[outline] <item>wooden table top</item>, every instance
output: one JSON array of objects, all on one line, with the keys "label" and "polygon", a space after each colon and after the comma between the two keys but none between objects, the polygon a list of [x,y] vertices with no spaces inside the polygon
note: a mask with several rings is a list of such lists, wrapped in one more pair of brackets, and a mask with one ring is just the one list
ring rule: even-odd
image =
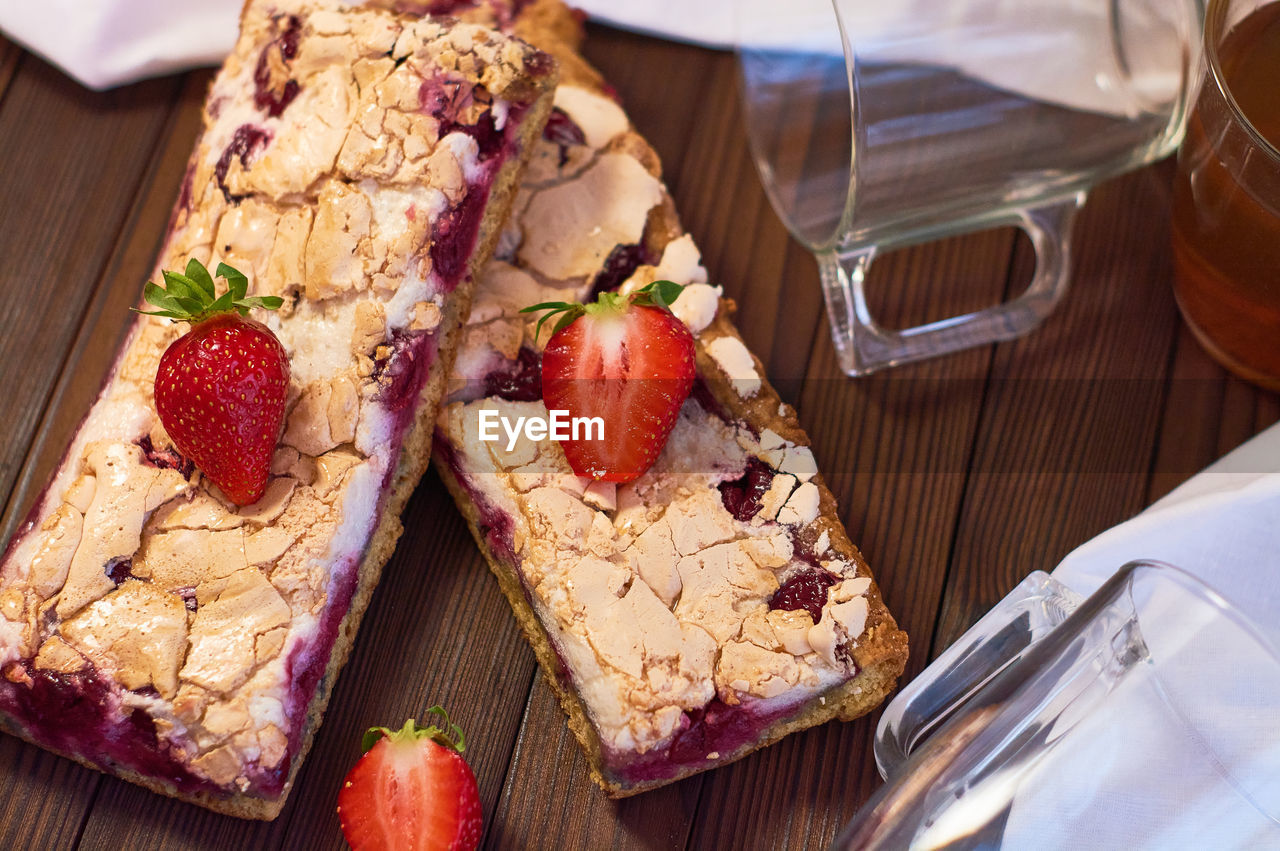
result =
[{"label": "wooden table top", "polygon": [[[1077,269],[1072,291],[1047,323],[1030,337],[854,382],[841,378],[826,329],[814,261],[787,234],[769,207],[745,148],[729,55],[592,27],[585,52],[616,86],[634,121],[663,157],[668,185],[713,277],[738,302],[740,327],[786,399],[797,407],[848,528],[875,571],[885,598],[913,642],[906,678],[913,676],[1031,570],[1050,569],[1074,547],[1135,513],[1280,416],[1280,399],[1228,376],[1205,356],[1180,322],[1171,292],[1168,161],[1096,189],[1076,225]],[[583,757],[460,516],[434,474],[427,474],[404,515],[405,533],[384,577],[287,807],[274,823],[243,822],[169,800],[0,735],[0,848],[342,848],[334,806],[341,779],[357,758],[362,730],[373,724],[393,724],[442,702],[465,729],[484,807],[487,847],[804,848],[825,846],[880,783],[870,749],[878,714],[800,733],[732,765],[623,802],[610,802],[588,780]],[[8,541],[100,386],[151,266],[197,132],[208,71],[150,81],[105,93],[87,92],[38,58],[0,39],[0,400],[0,493],[6,498],[0,541]],[[870,286],[874,310],[888,324],[901,326],[990,304],[1030,280],[1030,245],[1012,231],[995,231],[890,254],[876,264]]]}]

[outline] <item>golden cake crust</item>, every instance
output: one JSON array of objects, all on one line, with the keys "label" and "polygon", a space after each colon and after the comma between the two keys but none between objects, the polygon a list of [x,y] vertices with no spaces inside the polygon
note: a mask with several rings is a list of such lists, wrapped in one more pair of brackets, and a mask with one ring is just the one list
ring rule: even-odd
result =
[{"label": "golden cake crust", "polygon": [[[776,458],[769,466],[798,473],[786,479],[803,484],[805,508],[779,502],[772,513],[796,518],[796,543],[819,555],[865,605],[865,618],[850,652],[857,676],[830,680],[764,726],[755,740],[655,780],[629,781],[610,770],[601,733],[603,722],[574,685],[574,671],[565,663],[566,629],[577,629],[563,602],[545,583],[561,582],[546,564],[562,559],[595,559],[600,571],[626,554],[595,546],[571,499],[559,523],[581,529],[581,546],[571,556],[573,534],[563,535],[532,502],[542,498],[541,486],[573,492],[575,486],[545,444],[491,467],[482,448],[476,456],[468,417],[481,408],[506,403],[471,401],[485,362],[476,352],[492,351],[508,361],[540,341],[531,339],[530,324],[511,314],[518,306],[552,298],[556,287],[572,290],[580,297],[612,248],[635,243],[648,260],[629,272],[624,291],[665,276],[687,283],[698,258],[660,181],[662,164],[613,103],[603,79],[575,52],[582,36],[579,21],[559,0],[536,0],[518,13],[510,29],[556,57],[563,71],[556,106],[585,119],[576,128],[586,145],[544,146],[536,152],[508,231],[510,244],[487,269],[463,343],[461,372],[454,377],[458,401],[446,407],[439,422],[449,447],[436,453],[437,469],[459,506],[587,756],[592,778],[612,797],[624,797],[739,758],[790,733],[833,719],[851,720],[871,710],[890,693],[907,662],[907,638],[887,610],[865,562],[840,523],[834,498],[812,464],[807,438],[791,407],[783,404],[731,322],[732,302],[712,296],[704,283],[697,302],[675,308],[696,336],[698,374],[723,419],[747,426],[753,436],[736,432],[760,456]],[[511,555],[496,552],[482,501],[502,498],[515,523],[512,545],[522,566],[510,564]],[[748,663],[745,681],[717,682],[717,691],[729,702],[777,685],[752,679]],[[660,575],[647,581],[671,608],[681,606],[678,580]],[[588,630],[583,640],[625,668],[628,660],[597,646],[605,637]],[[808,647],[793,631],[798,622],[817,628],[810,616],[787,617],[791,644]],[[610,494],[581,494],[588,507],[608,505]],[[635,734],[661,743],[667,726]],[[813,636],[830,653],[838,639],[829,634]],[[776,461],[791,452],[805,463],[788,467]],[[551,538],[557,538],[554,558],[546,553]],[[748,647],[747,659],[760,656],[758,647]],[[515,494],[492,481],[512,482]],[[569,609],[583,604],[570,592]],[[561,634],[554,638],[547,632],[552,622]],[[846,602],[831,596],[828,609]],[[632,733],[613,729],[626,742]],[[770,632],[757,621],[750,628]],[[542,564],[522,564],[527,556]],[[663,579],[677,583],[664,590]]]},{"label": "golden cake crust", "polygon": [[[480,267],[491,252],[512,202],[519,175],[549,111],[555,76],[552,60],[521,42],[472,24],[352,9],[328,0],[253,0],[244,9],[241,39],[211,87],[204,124],[158,267],[181,268],[192,255],[211,268],[223,260],[250,274],[251,293],[280,295],[286,305],[263,320],[282,340],[292,359],[289,411],[265,496],[252,506],[234,507],[172,448],[150,401],[156,362],[181,329],[151,316],[137,319],[109,381],[28,525],[12,540],[0,573],[0,686],[17,714],[0,713],[4,730],[159,792],[239,817],[272,818],[279,812],[309,747],[372,592],[400,533],[399,515],[429,461],[433,423]],[[181,786],[123,764],[117,750],[92,740],[42,736],[22,696],[35,676],[105,684],[100,724],[126,724],[133,713],[145,712],[156,732],[153,748],[187,776]],[[296,686],[313,670],[317,679],[301,720],[290,712]],[[264,791],[258,778],[287,769],[280,792]],[[457,230],[465,242],[438,250],[438,234]],[[420,379],[413,369],[418,358],[434,359]]]}]

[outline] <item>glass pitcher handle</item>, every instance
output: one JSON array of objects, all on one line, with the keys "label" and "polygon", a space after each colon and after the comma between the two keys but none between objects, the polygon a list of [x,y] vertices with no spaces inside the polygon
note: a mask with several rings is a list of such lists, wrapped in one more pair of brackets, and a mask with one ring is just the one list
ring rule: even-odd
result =
[{"label": "glass pitcher handle", "polygon": [[900,690],[884,712],[878,725],[874,749],[878,768],[883,778],[889,779],[915,748],[948,719],[982,686],[1015,661],[1028,649],[1063,622],[1083,602],[1083,597],[1043,572],[1038,570],[1027,577],[919,675]]},{"label": "glass pitcher handle", "polygon": [[992,227],[1011,225],[1021,228],[1031,240],[1037,259],[1035,274],[1028,288],[1018,298],[986,309],[898,331],[888,330],[877,324],[867,308],[864,289],[865,278],[876,251],[875,247],[846,252],[832,251],[817,254],[833,340],[842,370],[849,376],[864,376],[885,368],[1022,336],[1044,320],[1050,314],[1067,289],[1071,272],[1071,223],[1085,199],[1084,191],[1069,198],[1040,207],[1021,211],[990,221]]}]

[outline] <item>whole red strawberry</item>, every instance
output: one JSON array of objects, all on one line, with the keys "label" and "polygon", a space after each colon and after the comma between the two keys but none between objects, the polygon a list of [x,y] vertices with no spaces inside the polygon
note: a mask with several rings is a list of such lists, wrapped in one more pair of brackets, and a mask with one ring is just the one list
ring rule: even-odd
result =
[{"label": "whole red strawberry", "polygon": [[354,851],[384,851],[448,849],[473,849],[478,846],[483,824],[477,784],[473,773],[460,754],[465,750],[465,737],[440,706],[428,709],[428,715],[439,715],[439,725],[421,726],[411,719],[401,729],[371,728],[364,737],[365,754],[348,774],[339,793],[337,810],[343,834]]},{"label": "whole red strawberry", "polygon": [[148,282],[145,299],[160,310],[147,313],[190,322],[191,330],[170,345],[161,358],[154,385],[155,404],[162,424],[177,449],[189,459],[238,506],[253,503],[262,496],[269,476],[270,461],[283,425],[290,373],[288,356],[278,339],[267,327],[246,317],[250,308],[277,309],[283,301],[278,296],[247,297],[247,278],[228,264],[219,264],[215,274],[227,280],[228,290],[216,299],[214,282],[207,269],[193,258],[183,274],[163,271],[166,288]]},{"label": "whole red strawberry", "polygon": [[654,464],[669,436],[696,377],[694,338],[686,326],[667,308],[684,289],[671,281],[658,281],[626,296],[606,291],[592,304],[544,303],[524,309],[528,311],[548,310],[538,325],[554,314],[561,314],[542,357],[543,399],[548,410],[566,410],[570,418],[598,418],[603,421],[603,439],[598,430],[582,429],[578,438],[559,441],[576,475],[612,482],[631,482]]}]

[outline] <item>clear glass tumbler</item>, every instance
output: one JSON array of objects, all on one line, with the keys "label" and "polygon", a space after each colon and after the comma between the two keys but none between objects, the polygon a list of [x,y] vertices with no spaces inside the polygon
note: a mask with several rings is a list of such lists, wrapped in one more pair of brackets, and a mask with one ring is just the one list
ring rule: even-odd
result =
[{"label": "clear glass tumbler", "polygon": [[[1064,293],[1070,274],[1070,224],[1090,185],[1172,153],[1184,130],[1189,84],[1197,74],[1200,0],[787,0],[735,0],[741,90],[751,147],[770,201],[793,235],[817,255],[836,350],[845,373],[853,375],[1024,334],[1047,316]],[[1021,296],[1000,306],[903,330],[884,329],[869,313],[864,292],[866,271],[879,251],[1001,225],[1019,226],[1030,236],[1039,260],[1033,280]]]},{"label": "clear glass tumbler", "polygon": [[[962,639],[892,702],[880,727],[876,753],[889,779],[834,843],[840,849],[975,848],[1280,849],[1280,655],[1230,603],[1182,569],[1154,562],[1131,562],[1083,603],[1056,593],[1049,577],[1037,578]],[[1002,639],[1017,634],[1031,639],[1010,644]]]},{"label": "clear glass tumbler", "polygon": [[1280,97],[1276,97],[1280,73],[1280,3],[1255,0],[1211,0],[1205,23],[1204,48],[1207,69],[1179,156],[1174,202],[1175,293],[1184,318],[1207,351],[1228,369],[1262,386],[1280,391]]}]

